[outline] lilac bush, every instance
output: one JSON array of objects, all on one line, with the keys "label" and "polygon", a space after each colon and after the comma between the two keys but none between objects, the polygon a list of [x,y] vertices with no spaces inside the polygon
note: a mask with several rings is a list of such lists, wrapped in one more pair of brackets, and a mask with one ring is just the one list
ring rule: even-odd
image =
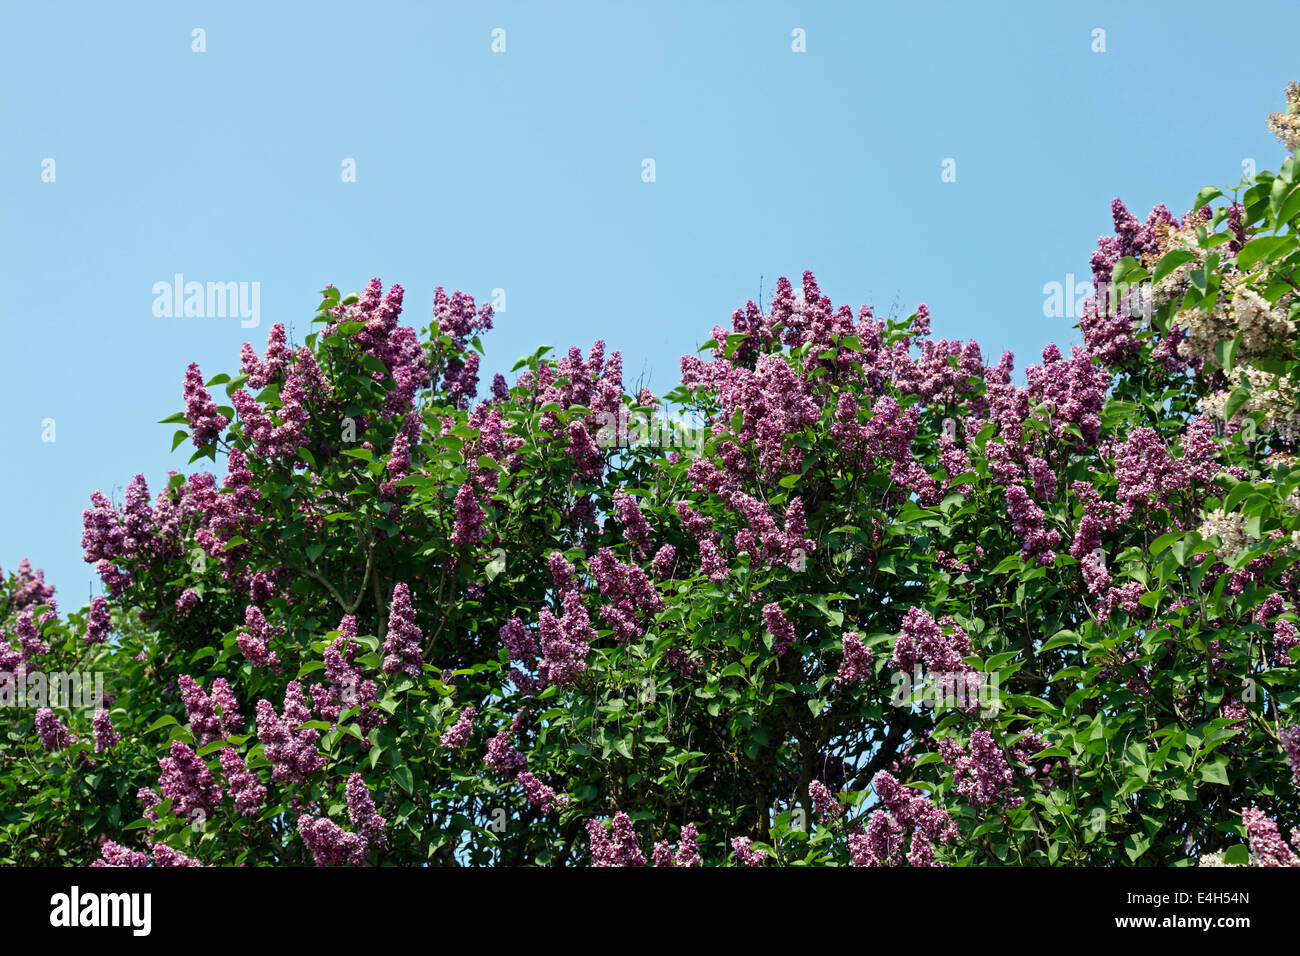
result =
[{"label": "lilac bush", "polygon": [[[779,283],[771,303],[744,303],[681,368],[680,386],[663,396],[624,387],[622,355],[605,344],[534,352],[480,393],[483,347],[494,313],[463,292],[433,291],[431,315],[412,320],[404,289],[372,280],[359,295],[323,289],[312,332],[296,343],[276,324],[263,350],[245,343],[236,375],[181,370],[173,447],[192,446],[191,466],[152,490],[137,474],[119,504],[91,493],[81,543],[105,590],[83,609],[60,612],[51,586],[26,564],[0,579],[0,694],[35,676],[89,668],[105,675],[105,698],[83,709],[54,701],[0,711],[12,745],[0,754],[0,862],[108,865],[850,865],[855,866],[1297,864],[1300,766],[1300,396],[1298,378],[1300,171],[1294,158],[1227,193],[1207,187],[1181,217],[1160,206],[1140,220],[1120,200],[1090,262],[1096,286],[1069,354],[1052,344],[1018,378],[1013,356],[986,357],[977,343],[933,339],[926,305],[905,316],[834,304],[811,273]],[[628,423],[675,413],[700,422],[698,444],[616,440]]]}]

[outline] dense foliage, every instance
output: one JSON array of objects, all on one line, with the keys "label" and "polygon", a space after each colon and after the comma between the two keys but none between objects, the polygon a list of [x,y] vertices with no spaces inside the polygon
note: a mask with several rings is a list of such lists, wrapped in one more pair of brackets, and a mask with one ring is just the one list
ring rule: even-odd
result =
[{"label": "dense foliage", "polygon": [[[295,349],[277,324],[263,355],[245,345],[239,375],[187,373],[175,439],[226,473],[175,474],[156,494],[136,475],[117,506],[97,491],[85,516],[84,557],[97,565],[106,595],[62,617],[43,578],[24,565],[0,589],[1,648],[0,862],[122,864],[850,864],[865,865],[1297,863],[1300,819],[1300,606],[1300,352],[1296,346],[1300,158],[1229,191],[1205,189],[1182,218],[1159,207],[1142,221],[1114,202],[1115,234],[1099,241],[1079,348],[1048,347],[1016,386],[1010,353],[989,365],[976,343],[933,339],[925,305],[905,318],[834,306],[807,272],[800,291],[782,279],[768,308],[749,301],[682,369],[681,385],[667,396],[625,393],[619,352],[539,349],[477,402],[481,342],[493,310],[437,289],[429,326],[402,326],[403,290],[374,281],[358,296],[324,289],[312,333]],[[103,708],[30,706],[35,674],[100,673]],[[1300,91],[1274,125],[1290,150]]]}]

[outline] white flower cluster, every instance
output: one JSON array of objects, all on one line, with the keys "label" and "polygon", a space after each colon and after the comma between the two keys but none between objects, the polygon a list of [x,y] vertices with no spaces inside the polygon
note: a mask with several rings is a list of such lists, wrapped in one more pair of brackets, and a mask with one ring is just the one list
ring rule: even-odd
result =
[{"label": "white flower cluster", "polygon": [[1208,539],[1218,535],[1222,545],[1215,551],[1222,561],[1229,562],[1239,555],[1253,541],[1245,531],[1246,518],[1240,514],[1226,512],[1222,509],[1215,509],[1208,514],[1205,520],[1198,529],[1203,538]]},{"label": "white flower cluster", "polygon": [[[1225,851],[1220,851],[1199,857],[1197,861],[1197,865],[1203,867],[1216,867],[1239,866],[1244,864],[1228,864],[1223,861]],[[1259,866],[1259,859],[1258,855],[1252,852],[1249,861],[1246,865],[1255,866]]]},{"label": "white flower cluster", "polygon": [[1288,151],[1293,152],[1300,147],[1300,83],[1293,82],[1288,85],[1287,93],[1288,103],[1285,113],[1271,113],[1267,121],[1269,129]]}]

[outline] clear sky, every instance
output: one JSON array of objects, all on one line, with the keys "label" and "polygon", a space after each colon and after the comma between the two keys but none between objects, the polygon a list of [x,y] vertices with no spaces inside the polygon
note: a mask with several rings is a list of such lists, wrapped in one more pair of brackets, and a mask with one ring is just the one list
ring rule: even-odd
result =
[{"label": "clear sky", "polygon": [[[602,338],[625,354],[625,380],[665,392],[677,382],[678,363],[748,298],[810,268],[834,303],[931,307],[936,336],[979,340],[989,361],[1011,348],[1021,370],[1049,342],[1078,342],[1073,317],[1046,318],[1043,285],[1088,276],[1088,254],[1110,226],[1109,200],[1120,195],[1141,216],[1157,201],[1182,214],[1202,185],[1238,182],[1245,159],[1274,170],[1284,154],[1263,125],[1266,113],[1283,108],[1285,82],[1300,78],[1300,4],[1287,0],[1236,7],[1191,0],[1111,3],[732,2],[304,3],[3,3],[0,20],[0,565],[11,570],[24,555],[45,568],[65,607],[79,606],[99,583],[80,555],[81,512],[94,488],[116,497],[137,472],[156,490],[169,469],[186,470],[187,446],[170,454],[172,427],[154,423],[180,409],[184,368],[197,360],[206,376],[236,371],[243,341],[263,347],[270,324],[282,320],[302,339],[324,284],[356,292],[373,276],[405,286],[408,321],[427,325],[434,287],[460,288],[482,300],[504,289],[506,307],[486,341],[485,381],[542,342],[561,348]],[[154,283],[187,281],[259,283],[259,327],[244,328],[239,317],[156,317]],[[493,52],[495,29],[504,30],[504,52]]]}]

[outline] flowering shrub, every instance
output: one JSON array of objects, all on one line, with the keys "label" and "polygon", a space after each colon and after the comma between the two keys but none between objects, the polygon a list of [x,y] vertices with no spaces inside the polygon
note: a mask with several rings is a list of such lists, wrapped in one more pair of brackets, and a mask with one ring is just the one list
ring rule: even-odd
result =
[{"label": "flowering shrub", "polygon": [[[1300,354],[1295,347],[1300,174],[1295,157],[1231,192],[1207,188],[1182,218],[1159,207],[1141,221],[1116,200],[1114,231],[1091,259],[1097,287],[1069,356],[1050,344],[1016,386],[1010,353],[990,363],[976,343],[933,339],[926,306],[903,318],[833,304],[808,272],[797,289],[783,278],[768,309],[750,301],[682,366],[681,385],[667,396],[626,393],[619,352],[539,349],[479,395],[479,363],[493,310],[438,288],[430,324],[404,326],[404,290],[373,280],[359,296],[324,289],[313,332],[295,349],[277,324],[263,353],[246,344],[237,375],[185,370],[174,441],[220,471],[177,474],[155,491],[136,475],[119,506],[94,492],[82,541],[106,594],[61,617],[49,586],[25,564],[0,587],[0,673],[10,698],[42,674],[100,672],[107,695],[92,708],[6,706],[0,766],[0,862],[123,865],[597,864],[636,865],[1294,864],[1300,851],[1300,674]],[[608,441],[602,424],[673,408],[698,416],[704,439],[692,449]]]}]

